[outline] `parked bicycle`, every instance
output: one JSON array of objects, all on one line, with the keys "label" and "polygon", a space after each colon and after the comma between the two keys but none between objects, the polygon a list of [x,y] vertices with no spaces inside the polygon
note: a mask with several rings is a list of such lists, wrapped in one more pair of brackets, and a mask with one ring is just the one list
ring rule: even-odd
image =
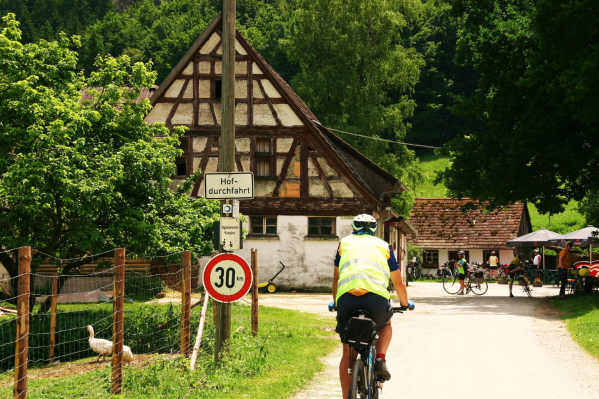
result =
[{"label": "parked bicycle", "polygon": [[410,261],[407,266],[407,275],[408,281],[415,281],[421,278],[421,271],[420,264],[416,261]]},{"label": "parked bicycle", "polygon": [[448,261],[444,263],[437,269],[436,276],[437,278],[441,279],[448,278],[454,274],[454,267],[452,263]]},{"label": "parked bicycle", "polygon": [[[346,340],[352,349],[350,365],[352,381],[347,399],[379,399],[379,390],[382,389],[383,381],[378,380],[375,371],[376,345],[378,336],[375,328],[376,324],[364,310],[357,310],[355,315],[349,320],[347,330]],[[392,308],[393,313],[402,313],[408,309],[413,310],[415,306],[411,300],[408,307],[401,306]],[[337,310],[332,302],[329,305],[329,311]]]},{"label": "parked bicycle", "polygon": [[[464,282],[466,293],[472,292],[476,295],[484,295],[488,290],[488,283],[484,276],[484,270],[476,265],[469,265]],[[443,289],[449,294],[457,294],[460,289],[460,285],[457,274],[452,272],[451,274],[443,278]]]}]

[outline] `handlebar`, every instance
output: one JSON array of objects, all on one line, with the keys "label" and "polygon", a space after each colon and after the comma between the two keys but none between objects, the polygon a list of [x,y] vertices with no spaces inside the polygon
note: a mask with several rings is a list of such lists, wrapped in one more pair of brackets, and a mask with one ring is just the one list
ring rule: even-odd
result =
[{"label": "handlebar", "polygon": [[[392,307],[392,312],[395,313],[402,313],[407,310],[414,310],[415,308],[415,304],[413,301],[409,300],[408,302],[408,306],[404,306]],[[330,312],[335,311],[337,311],[337,307],[333,301],[330,301],[328,305],[328,309]]]}]

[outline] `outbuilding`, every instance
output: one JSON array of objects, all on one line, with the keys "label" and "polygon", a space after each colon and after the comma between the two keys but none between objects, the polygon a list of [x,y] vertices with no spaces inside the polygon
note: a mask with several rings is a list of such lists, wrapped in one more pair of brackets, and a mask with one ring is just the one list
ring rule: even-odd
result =
[{"label": "outbuilding", "polygon": [[513,249],[507,246],[505,242],[532,231],[529,213],[525,203],[517,203],[500,208],[489,210],[487,203],[469,199],[431,198],[417,198],[411,211],[409,222],[419,232],[411,243],[422,250],[422,264],[425,273],[434,274],[436,268],[449,260],[457,260],[457,250],[464,250],[469,262],[481,264],[486,263],[492,251],[497,251],[500,264],[508,264],[513,258]]}]

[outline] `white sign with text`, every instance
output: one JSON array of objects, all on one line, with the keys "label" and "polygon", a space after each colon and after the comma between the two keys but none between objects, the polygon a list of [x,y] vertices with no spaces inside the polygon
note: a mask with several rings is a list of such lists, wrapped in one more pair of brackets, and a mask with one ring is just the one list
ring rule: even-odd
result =
[{"label": "white sign with text", "polygon": [[228,173],[205,173],[205,190],[204,197],[207,199],[254,199],[254,180],[252,172],[232,172]]}]

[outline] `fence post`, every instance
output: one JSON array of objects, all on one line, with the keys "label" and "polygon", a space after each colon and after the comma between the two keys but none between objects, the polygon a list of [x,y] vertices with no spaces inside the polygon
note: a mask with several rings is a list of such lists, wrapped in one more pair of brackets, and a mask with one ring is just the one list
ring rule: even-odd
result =
[{"label": "fence post", "polygon": [[182,299],[181,320],[180,353],[184,356],[188,356],[190,349],[190,320],[191,298],[191,251],[183,251],[182,262],[182,266],[181,291]]},{"label": "fence post", "polygon": [[251,314],[251,321],[252,335],[257,337],[258,331],[258,272],[258,250],[254,248],[251,251],[251,262],[253,277],[252,291]]},{"label": "fence post", "polygon": [[55,350],[55,344],[56,322],[57,301],[58,287],[58,275],[52,276],[51,295],[50,332],[49,364],[52,364],[54,360]]},{"label": "fence post", "polygon": [[27,394],[27,378],[28,352],[29,346],[28,342],[29,328],[30,282],[31,248],[29,245],[18,249],[18,279],[17,320],[16,325],[15,376],[13,392],[15,399],[25,399]]},{"label": "fence post", "polygon": [[115,250],[114,266],[113,301],[113,342],[112,365],[112,377],[111,394],[120,394],[122,389],[122,359],[124,327],[124,303],[125,269],[125,248],[119,248]]}]

